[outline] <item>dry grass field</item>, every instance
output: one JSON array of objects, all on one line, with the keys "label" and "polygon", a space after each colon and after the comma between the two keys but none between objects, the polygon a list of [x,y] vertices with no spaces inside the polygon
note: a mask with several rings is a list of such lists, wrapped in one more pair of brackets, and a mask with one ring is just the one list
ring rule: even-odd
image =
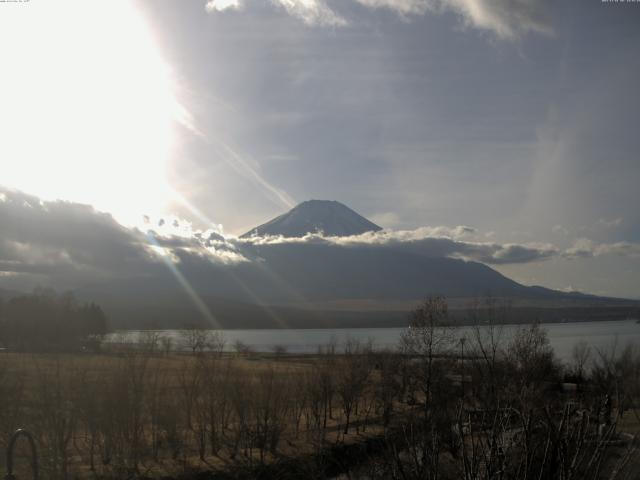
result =
[{"label": "dry grass field", "polygon": [[196,470],[224,469],[239,465],[246,467],[268,463],[278,458],[311,454],[329,444],[348,444],[382,432],[381,405],[375,397],[371,357],[358,353],[358,372],[348,367],[343,354],[320,359],[316,356],[212,354],[160,354],[131,351],[111,354],[30,354],[6,353],[0,356],[0,379],[4,408],[0,416],[0,444],[4,449],[12,431],[21,426],[36,435],[41,473],[46,478],[148,476],[152,477],[177,476]]},{"label": "dry grass field", "polygon": [[[33,433],[37,446],[41,479],[105,478],[224,479],[237,478],[333,478],[340,475],[365,479],[454,479],[475,480],[543,478],[561,479],[637,479],[640,455],[637,437],[640,431],[640,353],[633,347],[593,358],[587,371],[585,351],[580,351],[572,365],[559,366],[543,330],[536,325],[526,327],[507,342],[500,343],[497,330],[482,328],[469,342],[464,360],[450,344],[447,329],[434,324],[416,322],[396,352],[376,351],[353,340],[340,353],[330,344],[313,355],[290,355],[280,351],[260,355],[238,344],[236,353],[224,353],[220,342],[203,342],[196,331],[184,335],[188,353],[162,348],[153,339],[134,345],[108,345],[103,353],[0,353],[0,455],[2,459],[11,433],[21,427]],[[29,461],[24,441],[17,452],[19,478],[30,478]],[[439,305],[426,305],[423,318],[429,319]]]}]

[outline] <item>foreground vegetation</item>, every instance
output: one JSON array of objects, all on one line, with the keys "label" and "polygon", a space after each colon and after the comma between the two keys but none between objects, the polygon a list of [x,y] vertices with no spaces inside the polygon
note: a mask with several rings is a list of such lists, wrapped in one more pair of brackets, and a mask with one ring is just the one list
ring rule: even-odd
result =
[{"label": "foreground vegetation", "polygon": [[[536,325],[523,327],[514,338],[505,339],[500,325],[501,309],[492,301],[476,305],[473,335],[461,340],[448,325],[446,304],[442,298],[429,298],[414,313],[397,351],[374,351],[370,346],[351,341],[341,351],[329,344],[314,355],[294,356],[280,350],[260,356],[237,344],[235,354],[223,353],[224,339],[203,331],[185,332],[181,354],[151,332],[136,346],[119,345],[101,353],[5,353],[0,356],[0,393],[4,403],[0,415],[0,446],[4,449],[12,431],[23,426],[36,436],[42,478],[306,478],[431,479],[558,479],[637,478],[640,467],[638,444],[640,385],[640,350],[635,345],[598,352],[578,343],[571,365],[558,365],[543,329]],[[20,478],[29,478],[27,450],[19,451]]]}]

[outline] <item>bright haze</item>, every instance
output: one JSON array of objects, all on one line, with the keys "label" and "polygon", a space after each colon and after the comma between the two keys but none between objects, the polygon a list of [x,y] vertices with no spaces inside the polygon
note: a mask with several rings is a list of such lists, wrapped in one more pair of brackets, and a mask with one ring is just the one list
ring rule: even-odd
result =
[{"label": "bright haze", "polygon": [[[640,299],[640,136],[638,132],[640,69],[640,4],[576,0],[561,2],[538,0],[111,0],[107,2],[31,0],[25,3],[0,3],[0,290],[26,290],[42,284],[108,299],[134,285],[158,291],[179,290],[205,318],[213,318],[209,297],[263,305],[409,301],[431,292],[466,297],[486,292],[535,298],[542,290],[525,289],[534,284],[561,292],[578,291],[600,296]],[[411,283],[405,294],[389,295],[387,274],[396,287]],[[326,286],[345,283],[340,293]]]}]

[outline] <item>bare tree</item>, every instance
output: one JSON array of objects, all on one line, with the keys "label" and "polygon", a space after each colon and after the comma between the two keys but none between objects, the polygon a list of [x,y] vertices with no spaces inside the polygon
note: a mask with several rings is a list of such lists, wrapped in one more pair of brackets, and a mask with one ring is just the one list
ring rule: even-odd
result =
[{"label": "bare tree", "polygon": [[260,461],[264,464],[266,452],[275,453],[281,436],[286,427],[286,418],[289,403],[287,399],[288,395],[287,384],[276,372],[273,368],[268,368],[258,373],[257,380],[254,390],[253,414],[252,428],[254,432],[253,439],[259,451]]},{"label": "bare tree", "polygon": [[171,336],[167,335],[163,335],[160,339],[160,343],[162,351],[165,356],[168,356],[174,348],[173,339]]},{"label": "bare tree", "polygon": [[187,329],[181,331],[180,335],[181,339],[181,344],[182,348],[186,350],[191,352],[192,354],[201,353],[205,350],[206,346],[206,330],[201,329],[197,328],[193,328]]},{"label": "bare tree", "polygon": [[229,387],[232,376],[236,373],[232,368],[229,360],[223,360],[219,359],[214,356],[201,357],[201,367],[203,386],[203,406],[207,428],[207,433],[211,455],[217,455],[222,445],[225,432],[228,427],[231,410],[231,401],[229,391]]},{"label": "bare tree", "polygon": [[358,402],[365,389],[370,372],[370,368],[366,352],[358,341],[350,339],[346,343],[344,355],[338,361],[337,368],[336,391],[340,400],[345,419],[344,430],[345,435],[349,433],[349,429],[352,411],[357,408]]},{"label": "bare tree", "polygon": [[203,415],[203,407],[201,400],[203,389],[203,374],[202,363],[191,357],[178,374],[178,380],[182,409],[184,413],[185,423],[188,430],[193,436],[195,440],[200,458],[204,459],[206,444],[206,421]]},{"label": "bare tree", "polygon": [[429,297],[410,314],[409,328],[402,334],[401,341],[404,350],[407,354],[415,357],[420,371],[419,377],[420,387],[423,391],[425,404],[428,403],[431,393],[435,362],[437,358],[450,353],[455,339],[454,332],[448,321],[448,309],[446,301],[443,297]]},{"label": "bare tree", "polygon": [[69,475],[69,464],[71,456],[70,447],[73,434],[78,418],[72,396],[75,391],[75,376],[64,368],[59,357],[54,360],[52,365],[45,363],[37,364],[36,389],[37,394],[34,411],[34,420],[40,435],[41,442],[45,447],[44,465],[49,477],[57,479],[67,479]]},{"label": "bare tree", "polygon": [[248,356],[252,351],[251,347],[247,344],[239,339],[238,339],[233,343],[233,347],[237,354],[240,355],[244,356]]},{"label": "bare tree", "polygon": [[591,356],[591,348],[587,342],[583,340],[579,340],[572,348],[572,366],[573,372],[577,379],[581,381],[585,378],[585,368]]},{"label": "bare tree", "polygon": [[279,358],[283,356],[287,353],[287,347],[284,345],[274,345],[272,348],[273,353],[276,358]]},{"label": "bare tree", "polygon": [[400,378],[398,374],[401,370],[400,365],[405,360],[398,355],[391,352],[379,352],[375,358],[376,366],[379,372],[379,379],[375,384],[373,393],[376,403],[376,410],[382,414],[383,424],[385,430],[389,425],[394,409],[394,401],[400,399],[402,395],[402,387]]},{"label": "bare tree", "polygon": [[15,370],[10,368],[8,359],[6,355],[0,355],[0,398],[2,398],[2,408],[0,408],[0,445],[4,445],[10,437],[13,432],[19,427],[24,420],[22,406],[24,402],[25,389],[24,388],[24,378],[15,374]]},{"label": "bare tree", "polygon": [[455,331],[449,326],[447,302],[443,297],[429,297],[412,312],[408,328],[401,337],[401,348],[413,361],[410,371],[414,386],[421,392],[421,407],[416,414],[409,416],[400,441],[403,448],[411,462],[403,462],[399,453],[394,454],[394,462],[406,478],[438,478],[440,467],[440,453],[444,438],[450,436],[451,424],[448,420],[447,401],[450,405],[450,383],[446,376],[448,356],[455,342]]},{"label": "bare tree", "polygon": [[509,303],[501,303],[493,297],[487,297],[482,300],[475,300],[470,309],[470,318],[472,325],[469,348],[472,359],[471,363],[475,391],[480,400],[487,406],[499,404],[499,394],[503,393],[504,379],[504,331],[503,326],[506,320],[509,307]]},{"label": "bare tree", "polygon": [[158,352],[160,345],[161,336],[159,332],[154,330],[147,330],[139,333],[137,341],[139,347],[146,353],[152,355],[156,354]]},{"label": "bare tree", "polygon": [[509,386],[516,391],[514,392],[521,402],[539,404],[543,401],[540,392],[546,382],[558,381],[560,369],[556,361],[553,350],[549,343],[547,332],[537,322],[528,326],[519,328],[509,343],[506,352],[508,365],[512,370],[509,380]]}]

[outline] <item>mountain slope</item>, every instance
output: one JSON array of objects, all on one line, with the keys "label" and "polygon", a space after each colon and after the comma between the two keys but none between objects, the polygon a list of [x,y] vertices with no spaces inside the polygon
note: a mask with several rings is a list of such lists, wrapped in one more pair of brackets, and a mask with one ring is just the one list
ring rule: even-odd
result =
[{"label": "mountain slope", "polygon": [[[443,295],[456,304],[465,306],[470,299],[488,295],[508,299],[525,306],[526,310],[514,310],[514,321],[553,320],[601,315],[606,317],[629,315],[629,310],[617,310],[613,308],[633,308],[637,306],[615,300],[521,285],[484,264],[441,256],[432,256],[398,247],[381,248],[364,244],[344,246],[330,242],[297,241],[268,243],[246,242],[242,248],[249,261],[232,264],[196,261],[187,254],[179,260],[180,277],[176,280],[174,270],[161,268],[148,275],[112,281],[78,292],[83,297],[98,301],[121,328],[144,324],[167,328],[203,323],[215,328],[260,328],[344,326],[385,326],[405,324],[407,311],[421,299],[429,295]],[[334,236],[356,235],[381,228],[339,202],[311,200],[243,235],[300,237],[312,231]],[[361,309],[366,304],[375,305],[375,309]],[[575,309],[572,314],[565,307]]]},{"label": "mountain slope", "polygon": [[[245,262],[231,266],[211,264],[201,270],[183,269],[184,278],[190,286],[190,294],[186,293],[168,269],[150,277],[133,278],[95,286],[78,293],[81,298],[97,301],[120,328],[148,326],[175,328],[212,321],[202,314],[202,303],[215,319],[214,328],[281,328],[285,326],[300,328],[363,326],[398,326],[406,322],[407,311],[425,296],[440,294],[464,307],[470,299],[487,295],[514,300],[527,306],[527,310],[513,309],[513,322],[545,319],[552,321],[569,318],[626,318],[633,303],[521,285],[480,263],[440,257],[428,257],[408,252],[367,248],[345,248],[329,245],[287,243],[260,247],[261,262]],[[375,303],[376,309],[350,308],[368,301]],[[200,306],[193,302],[194,294],[202,300]],[[564,305],[576,310],[571,313]],[[346,308],[336,308],[340,303]]]},{"label": "mountain slope", "polygon": [[275,218],[268,222],[253,229],[246,233],[241,237],[276,235],[281,235],[287,237],[301,237],[308,233],[322,233],[328,236],[345,236],[356,235],[371,231],[378,231],[382,228],[371,222],[343,204],[336,201],[310,200],[302,203],[292,209],[288,212]]}]

